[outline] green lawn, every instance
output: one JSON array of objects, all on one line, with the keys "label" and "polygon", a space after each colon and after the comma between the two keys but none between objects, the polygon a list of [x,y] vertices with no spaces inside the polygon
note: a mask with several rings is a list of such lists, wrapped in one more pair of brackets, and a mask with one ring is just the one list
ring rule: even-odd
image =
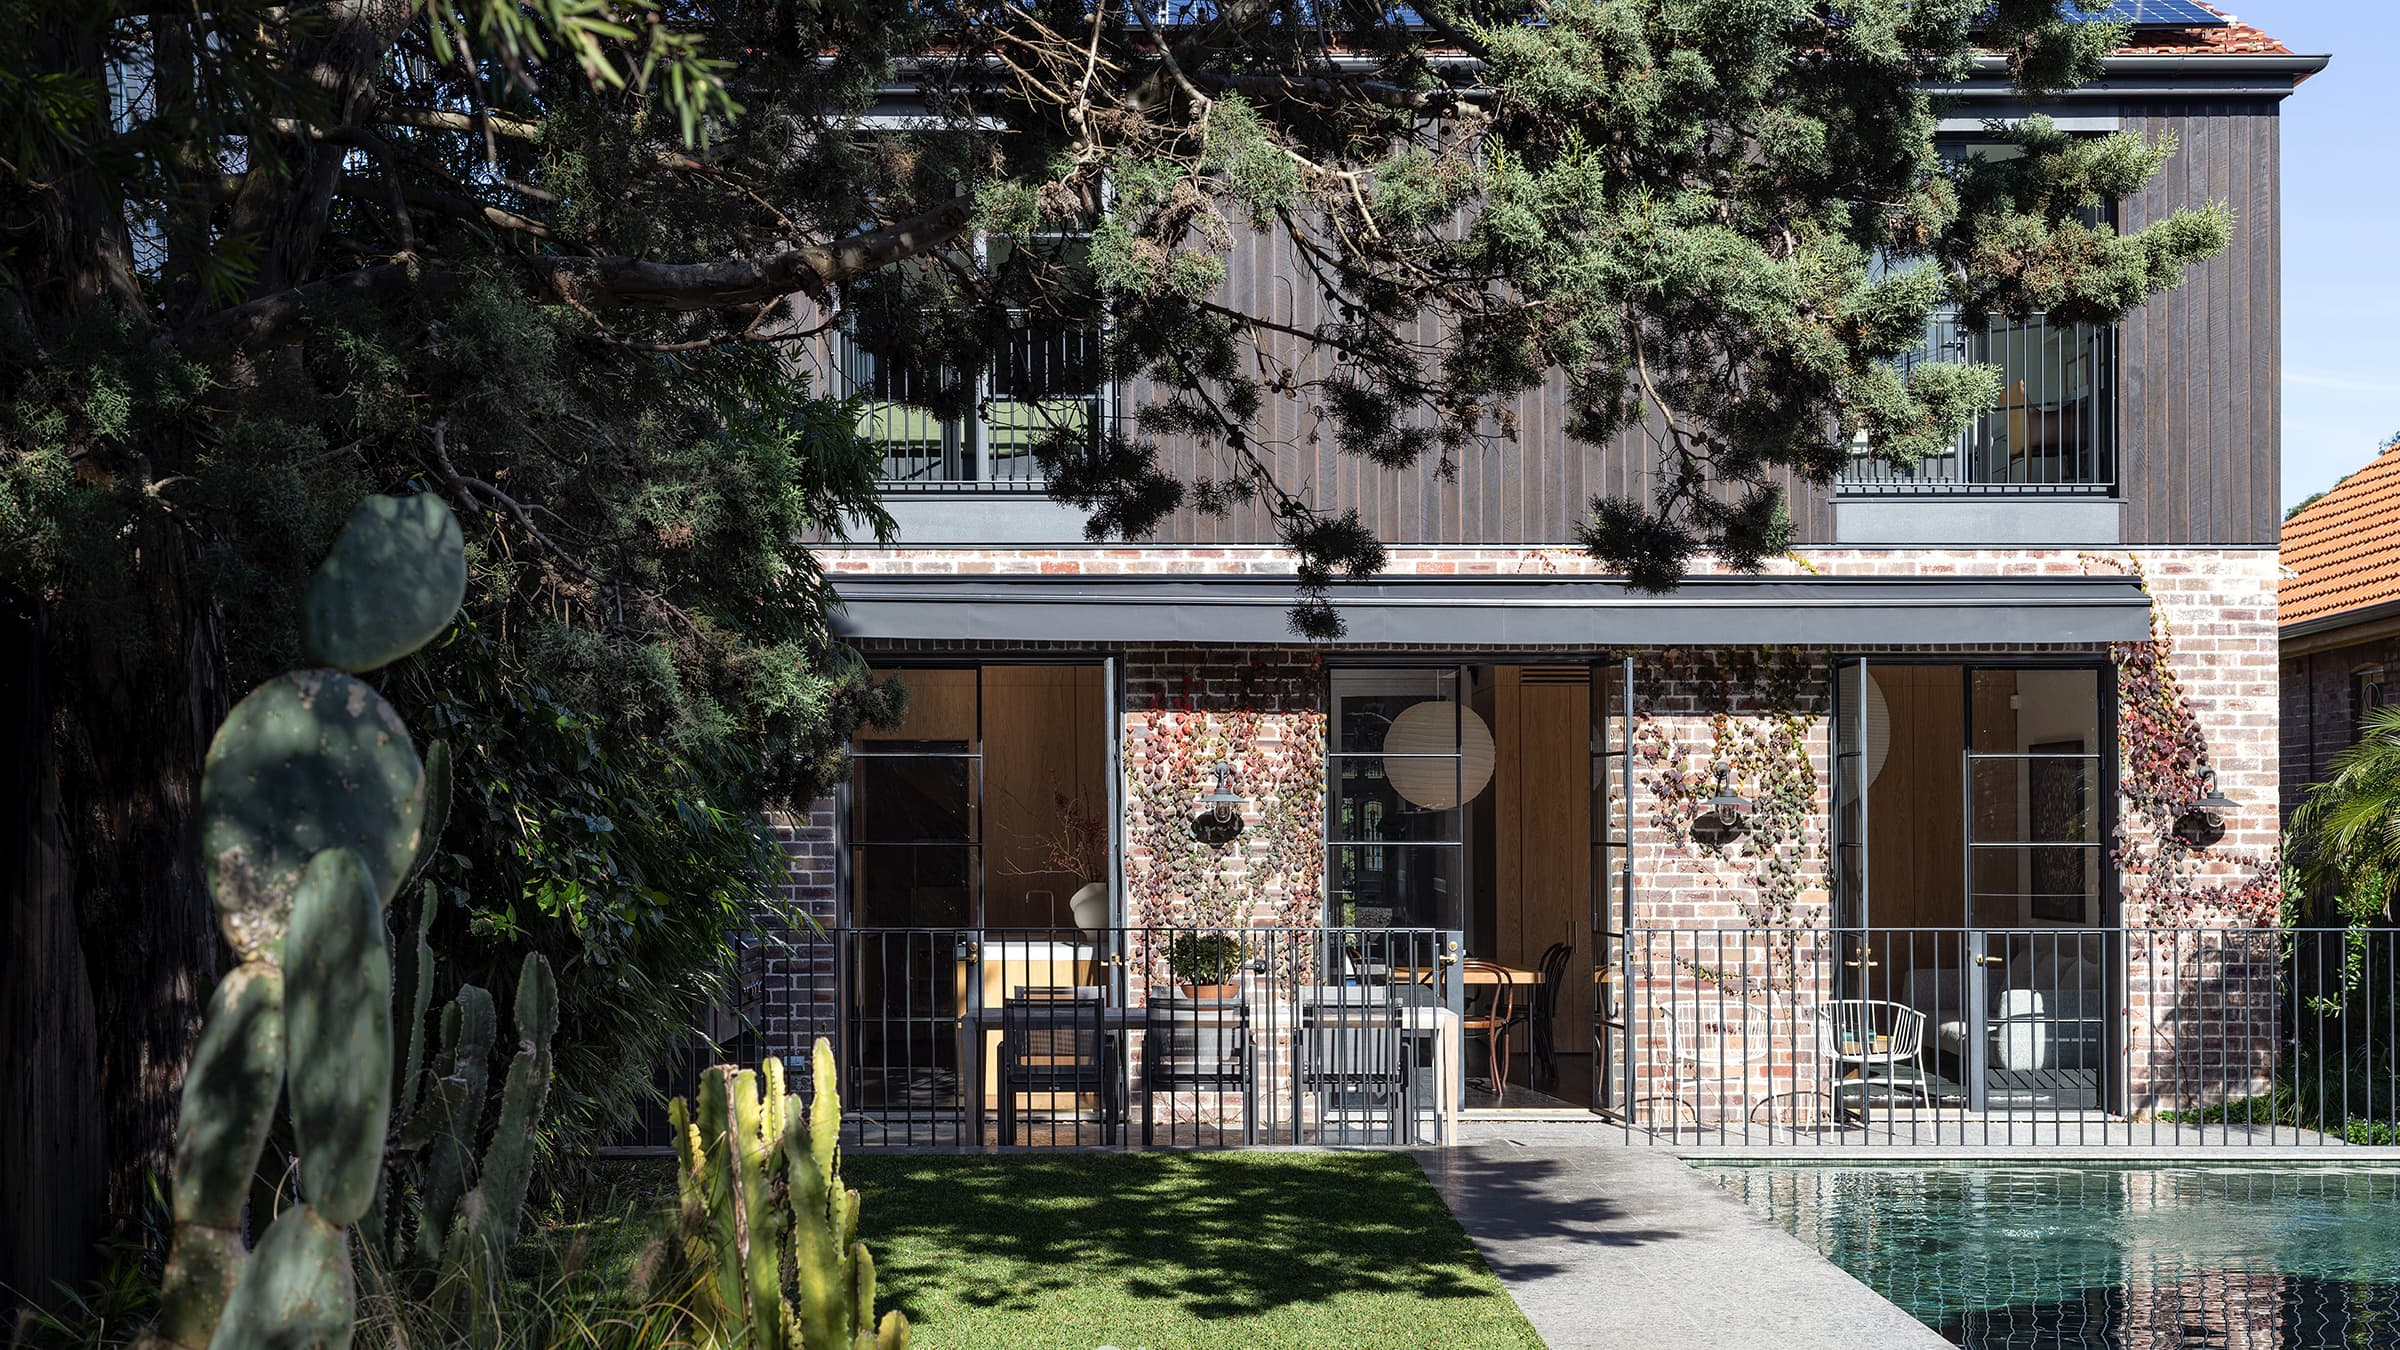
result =
[{"label": "green lawn", "polygon": [[1008,1158],[845,1154],[843,1171],[863,1196],[863,1233],[877,1262],[881,1304],[907,1313],[917,1348],[979,1350],[1210,1347],[1539,1347],[1541,1343],[1408,1156],[1382,1153],[1069,1154]]}]

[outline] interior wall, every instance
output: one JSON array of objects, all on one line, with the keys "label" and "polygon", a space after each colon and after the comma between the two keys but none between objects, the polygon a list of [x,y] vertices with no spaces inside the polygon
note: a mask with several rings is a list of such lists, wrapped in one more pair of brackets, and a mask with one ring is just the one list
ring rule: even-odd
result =
[{"label": "interior wall", "polygon": [[[1879,686],[1889,710],[1889,742],[1882,766],[1867,788],[1868,923],[1875,928],[1957,929],[1965,912],[1963,877],[1965,847],[1961,766],[1965,743],[1964,669],[1958,666],[1870,665],[1869,676]],[[1932,934],[1900,939],[1889,935],[1876,938],[1878,967],[1871,971],[1865,995],[1905,1002],[1915,968],[1955,967],[1957,954]]]},{"label": "interior wall", "polygon": [[[2078,743],[2088,753],[2100,743],[2096,673],[2085,669],[2033,669],[2011,672],[2018,697],[2011,712],[2014,751],[2023,755],[2040,746]],[[2099,921],[2104,853],[2085,873],[2085,913],[2080,925],[2097,925]],[[2080,926],[2036,918],[2029,897],[2017,905],[2008,923],[2025,928]],[[2019,827],[2029,826],[2033,818],[2030,777],[2019,777]],[[2094,839],[2103,780],[2095,769],[2087,786],[2086,809],[2094,813]],[[2020,891],[2032,887],[2030,859],[2019,863]]]},{"label": "interior wall", "polygon": [[1106,822],[1111,809],[1106,784],[1107,715],[1103,667],[1095,665],[993,665],[981,670],[985,820],[985,926],[1003,928],[1072,928],[1068,899],[1085,882],[1105,879],[1106,854],[1096,875],[1081,878],[1050,867],[1042,841],[1062,829],[1059,797],[1065,797],[1079,813]]},{"label": "interior wall", "polygon": [[1495,739],[1493,886],[1489,893],[1493,935],[1487,958],[1530,971],[1553,942],[1565,942],[1575,949],[1556,1002],[1554,1044],[1569,1053],[1588,1045],[1592,1006],[1590,924],[1591,695],[1588,669],[1582,666],[1493,668],[1493,723]]}]

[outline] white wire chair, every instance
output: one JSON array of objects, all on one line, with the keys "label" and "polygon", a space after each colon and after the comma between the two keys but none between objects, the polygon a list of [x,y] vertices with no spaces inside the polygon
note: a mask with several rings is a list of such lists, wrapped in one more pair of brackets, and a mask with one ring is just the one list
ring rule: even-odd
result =
[{"label": "white wire chair", "polygon": [[[1740,1000],[1678,1000],[1659,1004],[1655,1013],[1665,1026],[1668,1049],[1669,1101],[1691,1110],[1695,1131],[1704,1127],[1701,1088],[1708,1069],[1718,1069],[1720,1107],[1735,1094],[1723,1070],[1738,1070],[1740,1098],[1748,1103],[1751,1067],[1771,1057],[1774,1037],[1773,1010]],[[1762,1101],[1748,1105],[1745,1118],[1761,1105],[1767,1109],[1770,1136],[1777,1126],[1771,1081]],[[1684,1099],[1687,1082],[1691,1090],[1688,1104]]]},{"label": "white wire chair", "polygon": [[1898,1002],[1869,999],[1833,999],[1819,1004],[1815,1019],[1818,1055],[1831,1081],[1837,1108],[1843,1086],[1855,1080],[1862,1108],[1879,1084],[1890,1098],[1904,1092],[1924,1101],[1931,1096],[1920,1061],[1926,1018],[1922,1011]]}]

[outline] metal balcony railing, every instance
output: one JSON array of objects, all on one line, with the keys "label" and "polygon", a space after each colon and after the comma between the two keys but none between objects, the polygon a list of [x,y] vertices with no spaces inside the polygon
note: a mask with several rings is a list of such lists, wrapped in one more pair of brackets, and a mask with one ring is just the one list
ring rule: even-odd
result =
[{"label": "metal balcony railing", "polygon": [[1938,312],[1929,320],[1925,344],[1901,362],[1904,373],[1928,362],[1989,363],[2003,370],[2003,390],[1999,406],[1978,416],[1953,447],[1906,470],[1878,461],[1861,444],[1838,485],[1842,495],[1928,494],[2109,496],[2116,490],[2117,347],[2115,330],[2087,324],[2053,325],[2039,315],[2019,324],[1997,319],[1978,329],[1965,326],[1956,314]]},{"label": "metal balcony railing", "polygon": [[[862,399],[859,431],[884,446],[883,481],[887,491],[1039,492],[1045,483],[1035,448],[1062,436],[1081,446],[1095,446],[1114,413],[1109,386],[1102,376],[1100,335],[1092,329],[1045,326],[1013,330],[988,367],[964,387],[949,371],[925,380],[889,365],[847,338],[835,339],[835,390]],[[970,405],[964,414],[943,415],[935,407],[964,400]]]}]

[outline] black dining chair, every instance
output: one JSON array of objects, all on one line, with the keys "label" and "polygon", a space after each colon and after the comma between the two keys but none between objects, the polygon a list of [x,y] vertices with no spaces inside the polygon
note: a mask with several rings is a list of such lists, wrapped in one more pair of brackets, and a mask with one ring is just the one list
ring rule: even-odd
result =
[{"label": "black dining chair", "polygon": [[1319,1111],[1318,1126],[1322,1143],[1402,1142],[1402,1124],[1409,1119],[1408,1088],[1410,1066],[1398,1007],[1385,988],[1328,987],[1321,997],[1301,1005],[1299,1028],[1301,1051],[1297,1087],[1316,1095]]},{"label": "black dining chair", "polygon": [[1093,1095],[1099,1099],[1101,1143],[1114,1144],[1118,1125],[1124,1119],[1122,1062],[1120,1040],[1107,1029],[1106,991],[1096,987],[1060,988],[1029,987],[1014,991],[1003,1004],[998,1073],[1000,1144],[1015,1144],[1018,1097],[1030,1094]]},{"label": "black dining chair", "polygon": [[1568,942],[1555,942],[1545,950],[1537,964],[1541,979],[1525,1012],[1529,1025],[1531,1046],[1537,1083],[1554,1087],[1558,1081],[1558,1065],[1555,1041],[1555,1021],[1558,997],[1563,988],[1574,949]]},{"label": "black dining chair", "polygon": [[1196,999],[1155,991],[1146,1003],[1140,1081],[1143,1100],[1142,1141],[1146,1148],[1154,1143],[1154,1096],[1185,1091],[1241,1094],[1244,1144],[1257,1143],[1257,1102],[1247,999]]}]

